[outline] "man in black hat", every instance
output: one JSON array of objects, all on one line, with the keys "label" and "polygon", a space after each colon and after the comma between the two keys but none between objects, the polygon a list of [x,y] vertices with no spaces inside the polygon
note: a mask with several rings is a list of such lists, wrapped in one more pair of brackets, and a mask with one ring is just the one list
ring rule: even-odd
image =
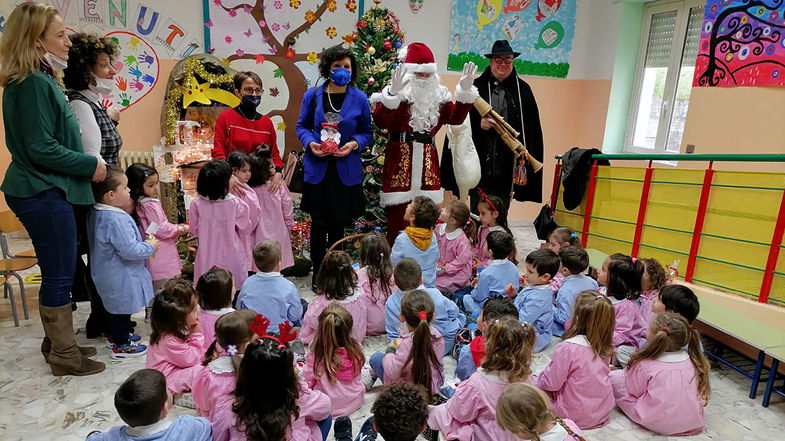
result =
[{"label": "man in black hat", "polygon": [[[477,87],[480,96],[488,102],[520,135],[518,139],[524,144],[530,154],[541,162],[543,158],[543,141],[538,109],[535,98],[529,85],[514,73],[513,59],[521,53],[513,51],[507,40],[496,40],[490,53],[484,55],[490,59],[490,66],[472,83]],[[470,114],[473,140],[479,157],[481,169],[481,179],[478,185],[485,193],[495,195],[503,199],[508,210],[511,197],[518,201],[542,202],[542,173],[535,173],[527,163],[525,185],[513,185],[514,168],[518,163],[509,147],[505,144],[494,128],[495,121],[487,117],[483,118],[473,108]],[[443,187],[457,195],[458,191],[453,169],[451,150],[444,148],[441,165]],[[472,211],[476,213],[478,198],[476,189],[470,191]]]}]

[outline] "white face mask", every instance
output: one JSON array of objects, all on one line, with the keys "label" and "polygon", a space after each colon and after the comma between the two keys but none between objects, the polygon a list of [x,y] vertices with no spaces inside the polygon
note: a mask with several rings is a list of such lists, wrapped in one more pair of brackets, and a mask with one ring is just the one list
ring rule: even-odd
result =
[{"label": "white face mask", "polygon": [[52,70],[57,71],[62,71],[66,69],[68,65],[67,60],[63,60],[48,51],[41,41],[42,47],[47,51],[43,57],[45,62]]},{"label": "white face mask", "polygon": [[96,84],[89,84],[88,89],[100,95],[106,95],[110,93],[114,90],[114,84],[115,84],[113,79],[99,78],[93,75],[93,79]]}]

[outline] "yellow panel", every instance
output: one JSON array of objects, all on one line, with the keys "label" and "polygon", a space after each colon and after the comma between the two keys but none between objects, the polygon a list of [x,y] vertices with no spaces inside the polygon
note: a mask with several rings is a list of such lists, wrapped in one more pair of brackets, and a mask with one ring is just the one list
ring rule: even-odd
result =
[{"label": "yellow panel", "polygon": [[616,253],[620,253],[629,254],[631,250],[631,246],[622,242],[603,238],[590,236],[588,242],[588,247],[596,249],[608,255]]},{"label": "yellow panel", "polygon": [[686,254],[688,254],[691,242],[691,234],[682,233],[650,228],[644,228],[641,237],[641,245],[662,248],[676,253],[672,254],[682,253],[686,265]]},{"label": "yellow panel", "polygon": [[713,259],[721,260],[733,264],[737,264],[762,270],[765,268],[766,262],[768,257],[769,247],[755,244],[741,243],[729,240],[710,237],[702,237],[698,251],[698,256]]},{"label": "yellow panel", "polygon": [[712,185],[738,185],[764,187],[781,189],[785,188],[785,174],[781,173],[744,172],[739,171],[715,171],[712,181]]},{"label": "yellow panel", "polygon": [[771,290],[769,296],[768,302],[770,303],[777,304],[781,306],[785,306],[785,276],[775,275],[773,281]]},{"label": "yellow panel", "polygon": [[679,230],[690,231],[694,230],[695,218],[700,198],[701,185],[684,185],[674,184],[670,182],[683,182],[693,184],[702,184],[703,172],[702,170],[656,169],[653,174],[645,220],[645,224],[670,228]]},{"label": "yellow panel", "polygon": [[[695,272],[693,276],[696,283],[707,285],[736,294],[743,295],[752,298],[757,299],[759,294],[763,272],[761,271],[756,271],[733,265],[729,265],[710,261],[699,258],[696,261]],[[743,294],[736,291],[742,291],[748,294]]]},{"label": "yellow panel", "polygon": [[642,245],[639,252],[639,257],[644,258],[655,258],[661,265],[666,266],[671,265],[678,261],[677,267],[682,277],[687,263],[687,256],[676,253],[655,249]]},{"label": "yellow panel", "polygon": [[771,239],[776,220],[777,212],[782,195],[771,191],[746,189],[724,188],[712,188],[709,199],[703,232],[715,235],[768,243]]}]

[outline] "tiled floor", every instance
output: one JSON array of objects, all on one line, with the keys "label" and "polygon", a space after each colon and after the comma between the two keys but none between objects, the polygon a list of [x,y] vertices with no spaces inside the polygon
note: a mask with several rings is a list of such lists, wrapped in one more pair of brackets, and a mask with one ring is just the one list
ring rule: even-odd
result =
[{"label": "tiled floor", "polygon": [[[103,341],[85,339],[82,328],[78,331],[77,340],[83,344],[94,344],[98,349],[97,359],[107,363],[106,372],[88,377],[53,377],[40,355],[39,348],[42,331],[37,312],[37,300],[31,301],[31,319],[14,328],[8,310],[8,300],[4,299],[0,311],[0,354],[3,354],[0,374],[0,440],[13,440],[83,440],[86,434],[94,430],[106,430],[112,426],[122,424],[113,407],[113,395],[117,386],[132,372],[144,366],[144,358],[120,362],[111,360]],[[706,430],[698,436],[683,438],[693,440],[767,440],[782,439],[785,426],[785,403],[778,399],[767,409],[760,406],[760,396],[755,401],[747,398],[748,381],[736,373],[723,368],[711,372],[712,397],[706,409]],[[657,436],[634,424],[615,409],[608,426],[587,432],[587,439],[608,441],[661,440],[667,437]],[[520,256],[537,247],[538,243],[530,226],[514,227]],[[379,390],[378,386],[366,395],[366,405],[352,416],[355,430],[369,414],[370,407]],[[537,373],[547,365],[555,340],[547,350],[535,356],[533,370]],[[384,336],[365,339],[364,346],[367,355],[383,348],[385,341]],[[75,313],[75,327],[81,328],[87,319],[89,305],[85,303]],[[150,331],[141,314],[134,319],[139,323],[138,331],[146,340]],[[308,299],[314,296],[307,287],[306,280],[296,280],[304,297]],[[447,374],[454,372],[455,361],[447,356],[445,362]],[[22,239],[12,242],[13,249],[20,249],[30,244]],[[176,407],[171,414],[176,415],[190,413],[194,411]],[[30,284],[31,300],[36,298],[37,287]]]}]

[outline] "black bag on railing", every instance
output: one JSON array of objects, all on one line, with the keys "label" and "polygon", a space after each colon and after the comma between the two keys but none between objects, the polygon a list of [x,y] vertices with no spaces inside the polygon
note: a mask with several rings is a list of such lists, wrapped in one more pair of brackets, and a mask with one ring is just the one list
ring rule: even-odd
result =
[{"label": "black bag on railing", "polygon": [[549,236],[558,226],[551,213],[550,205],[545,204],[538,215],[533,222],[538,239],[547,241]]}]

